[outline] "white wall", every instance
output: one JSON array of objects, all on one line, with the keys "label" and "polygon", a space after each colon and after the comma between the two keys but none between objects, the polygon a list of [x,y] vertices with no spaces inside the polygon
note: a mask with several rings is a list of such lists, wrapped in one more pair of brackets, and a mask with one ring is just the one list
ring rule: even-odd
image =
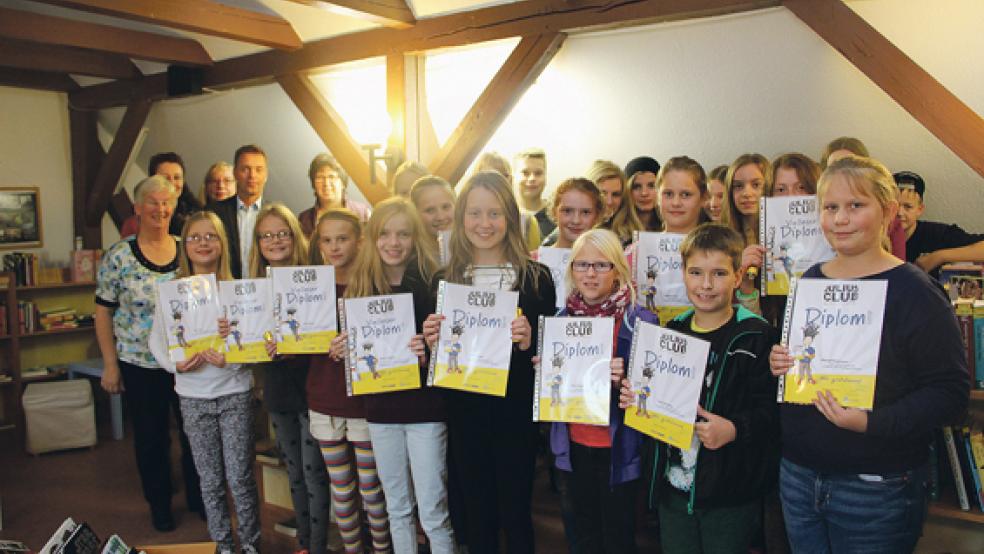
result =
[{"label": "white wall", "polygon": [[[72,200],[72,184],[69,127],[66,95],[61,93],[43,92],[12,88],[0,87],[0,187],[19,186],[39,187],[40,191],[43,238],[43,249],[19,249],[17,250],[38,253],[45,263],[67,265],[70,251],[74,246]],[[0,250],[1,256],[14,250]]]},{"label": "white wall", "polygon": [[[977,213],[984,200],[984,181],[844,58],[783,7],[742,14],[612,31],[574,34],[505,121],[486,147],[508,155],[535,144],[548,150],[550,185],[582,172],[595,158],[609,158],[622,165],[635,155],[648,154],[661,160],[686,153],[709,167],[728,162],[745,151],[757,151],[771,157],[786,151],[801,151],[816,157],[829,139],[849,134],[865,140],[873,154],[894,170],[912,169],[928,180],[927,218],[953,221],[972,231],[984,231]],[[324,149],[318,137],[277,85],[267,85],[156,104],[148,121],[149,135],[136,160],[142,167],[153,152],[176,150],[188,162],[188,182],[197,189],[207,166],[218,159],[230,159],[236,146],[254,141],[269,152],[271,170],[267,198],[282,200],[297,211],[310,206],[312,198],[305,168],[312,157]],[[984,49],[984,3],[974,0],[859,0],[848,4],[975,110],[984,114],[984,67],[977,58]],[[426,98],[439,140],[447,136],[505,58],[513,41],[502,41],[489,47],[428,54]],[[382,61],[371,60],[314,80],[329,98],[334,99],[354,130],[384,109]],[[123,110],[106,110],[100,117],[108,129],[115,129]],[[365,92],[364,108],[350,106],[353,90]],[[427,162],[436,148],[423,146],[422,161]]]}]

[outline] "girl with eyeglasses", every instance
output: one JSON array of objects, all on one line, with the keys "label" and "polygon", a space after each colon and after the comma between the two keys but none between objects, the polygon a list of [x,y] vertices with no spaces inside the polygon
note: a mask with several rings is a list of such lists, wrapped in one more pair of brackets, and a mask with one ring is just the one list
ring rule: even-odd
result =
[{"label": "girl with eyeglasses", "polygon": [[[330,503],[325,464],[317,442],[310,433],[310,420],[306,398],[306,384],[309,362],[308,356],[279,356],[274,342],[267,342],[267,350],[273,361],[256,365],[264,370],[264,402],[276,434],[277,445],[287,469],[297,525],[297,540],[301,549],[316,554],[326,554]],[[266,267],[283,267],[304,265],[307,260],[307,242],[297,219],[289,209],[280,203],[265,204],[258,214],[252,238],[253,242],[249,263],[249,275],[253,278],[266,277]]]},{"label": "girl with eyeglasses", "polygon": [[[185,432],[188,436],[195,465],[200,477],[201,493],[210,536],[217,544],[217,552],[230,554],[236,551],[225,492],[228,486],[235,504],[240,542],[243,552],[259,552],[260,528],[257,487],[253,472],[253,446],[252,379],[249,370],[238,364],[226,364],[224,355],[211,349],[196,354],[186,361],[174,363],[170,360],[165,336],[166,330],[161,309],[158,305],[148,345],[160,365],[168,371],[176,374],[174,388],[179,398]],[[228,240],[220,220],[212,212],[197,212],[188,218],[183,228],[178,258],[177,278],[214,273],[218,281],[230,280]],[[221,320],[217,323],[223,333],[228,333],[228,322]]]},{"label": "girl with eyeglasses", "polygon": [[593,229],[584,233],[574,242],[567,277],[571,292],[560,315],[591,317],[612,317],[615,321],[614,358],[611,363],[613,387],[610,399],[610,425],[604,426],[558,423],[551,424],[550,443],[557,468],[569,473],[568,486],[562,491],[574,512],[574,532],[569,534],[572,552],[636,553],[635,524],[636,493],[642,468],[640,449],[642,437],[638,432],[623,425],[624,412],[618,408],[617,385],[624,373],[624,360],[628,359],[634,327],[639,319],[658,324],[657,316],[634,303],[635,295],[630,272],[617,235],[605,229]]},{"label": "girl with eyeglasses", "polygon": [[[505,398],[459,391],[444,390],[448,416],[449,444],[464,493],[468,548],[471,554],[499,553],[499,529],[504,530],[507,550],[513,553],[534,552],[531,501],[538,431],[531,417],[534,375],[532,361],[538,330],[530,324],[541,315],[552,316],[555,312],[555,289],[549,270],[541,264],[531,261],[521,232],[520,212],[509,182],[501,174],[491,171],[473,173],[464,181],[456,202],[449,263],[434,279],[435,287],[438,280],[518,292],[521,314],[510,323],[513,343]],[[432,350],[436,347],[442,315],[430,314],[424,325],[424,336]]]}]

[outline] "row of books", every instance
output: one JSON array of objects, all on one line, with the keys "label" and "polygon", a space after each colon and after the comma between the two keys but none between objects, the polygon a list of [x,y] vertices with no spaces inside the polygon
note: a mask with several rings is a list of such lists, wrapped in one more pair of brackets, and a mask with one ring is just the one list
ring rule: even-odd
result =
[{"label": "row of books", "polygon": [[942,490],[952,486],[956,494],[960,509],[965,511],[976,510],[984,511],[984,491],[981,486],[984,481],[984,437],[981,422],[973,422],[967,425],[947,427],[942,429],[933,446],[938,453],[930,458],[937,467],[931,471],[931,487],[930,492],[933,499],[939,499]]},{"label": "row of books", "polygon": [[[76,523],[70,516],[59,527],[38,554],[141,554],[145,551],[129,547],[116,533],[104,541],[100,539],[86,522]],[[12,552],[29,552],[28,548],[21,543],[17,543],[24,550],[17,550],[14,541],[7,541]]]},{"label": "row of books", "polygon": [[40,266],[40,261],[38,255],[33,253],[12,252],[3,256],[3,270],[14,274],[16,286],[33,286],[39,284]]},{"label": "row of books", "polygon": [[[19,334],[24,335],[42,331],[46,331],[75,328],[92,324],[90,316],[77,314],[75,308],[55,307],[41,312],[34,301],[17,301],[17,317]],[[7,311],[6,305],[0,304],[0,336],[9,334]]]},{"label": "row of books", "polygon": [[968,369],[974,388],[984,389],[984,300],[959,299],[953,303],[962,338],[966,351]]}]

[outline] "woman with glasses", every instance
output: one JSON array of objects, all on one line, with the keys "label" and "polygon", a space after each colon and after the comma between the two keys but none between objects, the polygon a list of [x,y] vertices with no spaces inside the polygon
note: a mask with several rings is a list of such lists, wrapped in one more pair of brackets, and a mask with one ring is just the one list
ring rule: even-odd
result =
[{"label": "woman with glasses", "polygon": [[615,322],[615,357],[611,363],[612,391],[610,397],[610,424],[605,426],[559,423],[551,423],[550,442],[556,467],[570,474],[562,501],[573,508],[574,532],[570,535],[572,552],[636,553],[635,526],[636,491],[642,468],[640,450],[642,437],[638,432],[623,425],[624,412],[617,407],[617,385],[623,376],[637,319],[658,324],[657,316],[634,303],[635,294],[630,272],[617,235],[606,229],[593,229],[582,234],[574,243],[566,280],[571,292],[560,315],[584,317],[613,317]]},{"label": "woman with glasses", "polygon": [[[256,365],[264,370],[264,403],[275,431],[278,448],[286,466],[297,524],[297,539],[301,551],[313,554],[325,554],[327,550],[327,532],[329,525],[330,498],[327,482],[327,472],[318,443],[310,434],[310,420],[306,398],[306,383],[310,358],[303,356],[277,355],[275,342],[267,341],[267,350],[273,361]],[[267,266],[282,267],[304,265],[308,259],[307,242],[296,217],[281,203],[272,203],[264,206],[259,212],[253,234],[253,245],[249,262],[249,275],[253,278],[265,278]]]},{"label": "woman with glasses", "polygon": [[233,166],[223,161],[219,161],[209,167],[203,182],[199,195],[199,200],[201,204],[205,206],[230,198],[236,194],[236,181],[233,172]]},{"label": "woman with glasses", "polygon": [[[227,483],[235,504],[242,553],[259,552],[260,534],[259,508],[256,482],[253,473],[253,448],[252,379],[249,371],[238,364],[226,364],[225,355],[212,349],[197,353],[183,362],[172,362],[169,355],[162,309],[157,309],[148,347],[160,365],[169,372],[176,373],[174,389],[179,398],[184,421],[183,427],[189,438],[196,467],[201,477],[201,488],[210,537],[217,543],[217,554],[231,554],[236,551],[226,496]],[[231,280],[228,241],[220,220],[212,212],[199,212],[189,217],[183,229],[177,277],[213,274],[219,282]],[[215,323],[224,335],[228,333],[229,322],[221,319]]]},{"label": "woman with glasses", "polygon": [[347,176],[335,158],[325,152],[317,155],[312,161],[309,168],[309,176],[315,197],[315,205],[300,213],[298,217],[301,229],[305,237],[310,237],[315,228],[315,224],[322,213],[334,208],[345,208],[356,214],[361,222],[367,222],[371,214],[371,208],[367,205],[350,199],[346,197]]},{"label": "woman with glasses", "polygon": [[[178,247],[176,239],[168,233],[176,202],[176,188],[166,177],[155,175],[140,182],[134,189],[138,231],[113,245],[103,255],[97,276],[95,323],[98,344],[103,360],[102,387],[111,394],[125,393],[133,424],[137,465],[145,498],[149,505],[153,527],[162,533],[176,528],[171,508],[170,433],[170,413],[173,408],[180,424],[180,410],[174,388],[174,376],[161,368],[148,347],[156,302],[156,284],[173,278],[178,265]],[[198,478],[186,435],[179,429],[185,490],[189,510],[202,512],[203,508]]]}]

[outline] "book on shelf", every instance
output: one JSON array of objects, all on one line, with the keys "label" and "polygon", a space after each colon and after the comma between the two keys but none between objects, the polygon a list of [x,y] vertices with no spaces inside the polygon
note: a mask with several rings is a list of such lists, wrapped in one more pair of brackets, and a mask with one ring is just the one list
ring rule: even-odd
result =
[{"label": "book on shelf", "polygon": [[952,427],[947,426],[942,429],[943,440],[949,462],[953,482],[960,510],[969,511],[970,509],[969,499],[966,490],[964,476],[958,456],[957,446]]},{"label": "book on shelf", "polygon": [[976,351],[975,342],[974,300],[961,298],[954,302],[954,308],[963,344],[964,344],[967,367],[972,383],[975,382]]},{"label": "book on shelf", "polygon": [[70,266],[71,280],[74,282],[90,282],[95,281],[100,254],[100,250],[74,250],[71,254],[71,268]]}]

